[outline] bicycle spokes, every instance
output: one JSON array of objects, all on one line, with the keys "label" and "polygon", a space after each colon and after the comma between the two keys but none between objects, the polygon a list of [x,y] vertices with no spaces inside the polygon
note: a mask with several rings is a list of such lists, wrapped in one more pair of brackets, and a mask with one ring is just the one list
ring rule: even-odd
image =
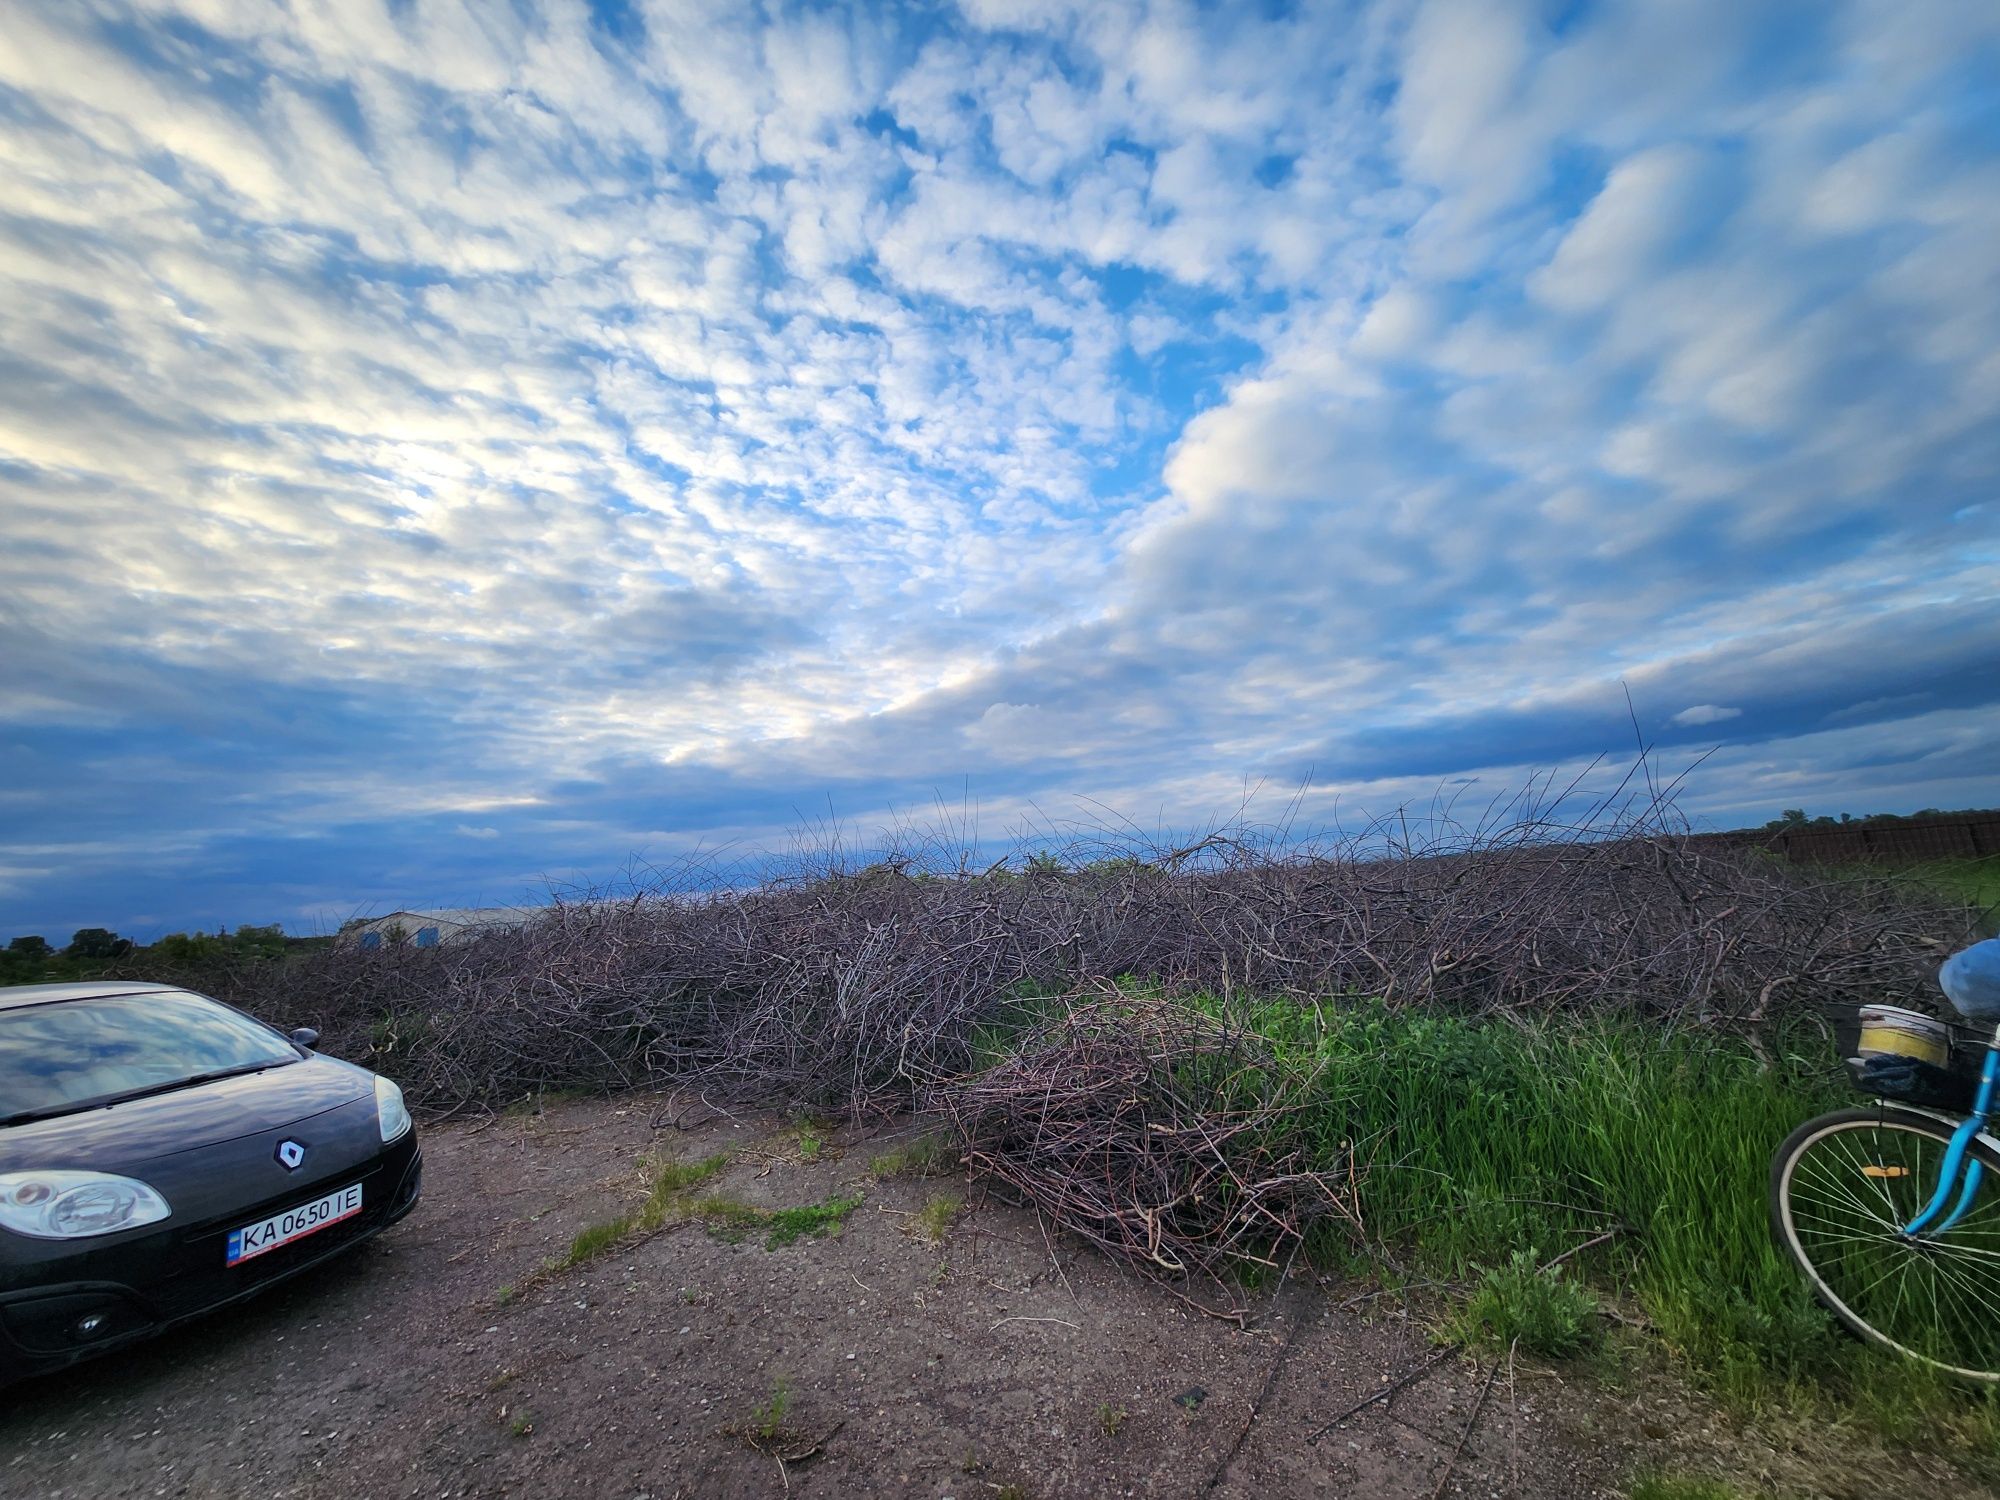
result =
[{"label": "bicycle spokes", "polygon": [[1968,1185],[1948,1131],[1886,1122],[1849,1121],[1829,1128],[1799,1146],[1788,1175],[1785,1210],[1796,1251],[1826,1296],[1875,1337],[1922,1359],[1970,1374],[2000,1370],[2000,1206],[1991,1190],[1979,1194],[1976,1175]]}]

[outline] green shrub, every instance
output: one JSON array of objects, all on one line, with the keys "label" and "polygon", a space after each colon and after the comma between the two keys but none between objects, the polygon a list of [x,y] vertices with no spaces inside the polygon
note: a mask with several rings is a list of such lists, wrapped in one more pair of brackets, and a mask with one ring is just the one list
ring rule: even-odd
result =
[{"label": "green shrub", "polygon": [[1485,1270],[1451,1325],[1460,1342],[1511,1348],[1546,1357],[1559,1358],[1576,1354],[1596,1339],[1597,1298],[1567,1277],[1561,1267],[1543,1269],[1536,1251],[1518,1251],[1504,1266]]}]

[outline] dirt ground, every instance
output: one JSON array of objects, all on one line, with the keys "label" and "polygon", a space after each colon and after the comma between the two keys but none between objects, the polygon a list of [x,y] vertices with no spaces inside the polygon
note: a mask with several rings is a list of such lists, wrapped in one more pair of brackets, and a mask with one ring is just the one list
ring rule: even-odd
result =
[{"label": "dirt ground", "polygon": [[[871,1177],[868,1164],[911,1133],[842,1131],[809,1163],[783,1121],[716,1118],[683,1130],[657,1100],[552,1105],[546,1113],[426,1131],[426,1201],[405,1224],[265,1298],[127,1353],[0,1396],[0,1496],[488,1497],[924,1496],[976,1500],[1112,1496],[1592,1497],[1621,1495],[1634,1468],[1653,1463],[1782,1475],[1787,1455],[1730,1433],[1683,1395],[1662,1387],[1618,1393],[1573,1372],[1446,1357],[1403,1391],[1314,1436],[1344,1409],[1434,1357],[1424,1329],[1363,1288],[1299,1278],[1257,1303],[1247,1330],[1202,1314],[1090,1252],[1046,1237],[1033,1213],[986,1198],[955,1175]],[[534,1269],[585,1227],[633,1208],[642,1190],[639,1157],[662,1148],[690,1160],[726,1149],[734,1160],[707,1188],[772,1209],[864,1194],[838,1234],[768,1249],[762,1230],[731,1241],[688,1223],[538,1282]],[[918,1210],[941,1192],[971,1200],[936,1246],[919,1231]],[[780,1380],[791,1398],[768,1441],[755,1429]],[[1925,1489],[1945,1477],[1904,1474]]]}]

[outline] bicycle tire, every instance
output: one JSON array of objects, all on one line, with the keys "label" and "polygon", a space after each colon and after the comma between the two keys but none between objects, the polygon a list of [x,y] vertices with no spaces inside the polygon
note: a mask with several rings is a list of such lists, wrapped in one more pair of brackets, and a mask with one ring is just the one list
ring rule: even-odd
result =
[{"label": "bicycle tire", "polygon": [[[1969,1148],[1985,1168],[1980,1199],[1963,1221],[1939,1240],[1910,1242],[1893,1233],[1928,1201],[1953,1125],[1920,1113],[1884,1106],[1836,1111],[1801,1124],[1773,1157],[1769,1183],[1769,1209],[1774,1236],[1822,1303],[1848,1331],[1869,1342],[1966,1380],[2000,1384],[2000,1155],[1976,1139]],[[1893,1310],[1881,1305],[1893,1293]]]}]

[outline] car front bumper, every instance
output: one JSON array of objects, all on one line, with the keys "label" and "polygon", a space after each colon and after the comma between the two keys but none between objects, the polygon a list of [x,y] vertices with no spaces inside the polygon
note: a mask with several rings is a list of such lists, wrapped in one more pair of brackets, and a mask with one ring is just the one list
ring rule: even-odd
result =
[{"label": "car front bumper", "polygon": [[159,1233],[123,1241],[112,1264],[93,1254],[79,1276],[63,1277],[60,1262],[47,1268],[56,1274],[23,1286],[15,1276],[0,1282],[0,1386],[58,1369],[156,1335],[179,1324],[249,1298],[342,1253],[405,1217],[417,1204],[422,1188],[422,1158],[414,1129],[347,1176],[364,1184],[363,1212],[237,1266],[227,1266],[224,1247],[230,1229],[293,1205],[285,1202],[251,1205],[189,1229],[164,1225]]}]

